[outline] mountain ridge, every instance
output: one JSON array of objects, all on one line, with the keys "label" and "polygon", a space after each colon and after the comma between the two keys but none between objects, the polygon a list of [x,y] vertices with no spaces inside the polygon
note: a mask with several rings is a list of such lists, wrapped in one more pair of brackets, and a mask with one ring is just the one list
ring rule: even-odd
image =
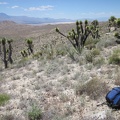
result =
[{"label": "mountain ridge", "polygon": [[39,24],[48,23],[63,22],[72,22],[75,20],[67,19],[64,18],[62,19],[46,18],[39,18],[24,16],[11,16],[4,13],[0,13],[0,22],[5,21],[11,21],[22,24]]}]

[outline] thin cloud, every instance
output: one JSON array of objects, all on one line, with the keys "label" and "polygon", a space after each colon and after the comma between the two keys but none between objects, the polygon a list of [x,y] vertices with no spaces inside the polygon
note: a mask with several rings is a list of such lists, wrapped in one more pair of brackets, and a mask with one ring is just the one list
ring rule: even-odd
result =
[{"label": "thin cloud", "polygon": [[35,7],[31,7],[27,9],[24,10],[28,11],[40,11],[53,10],[54,6],[48,5],[47,6],[43,6]]},{"label": "thin cloud", "polygon": [[0,6],[1,5],[9,4],[7,2],[0,2]]},{"label": "thin cloud", "polygon": [[18,8],[20,7],[16,5],[11,7],[13,9]]},{"label": "thin cloud", "polygon": [[101,12],[89,12],[87,13],[80,13],[78,14],[82,17],[80,18],[87,18],[90,17],[88,18],[101,17],[106,17],[112,15],[111,13]]}]

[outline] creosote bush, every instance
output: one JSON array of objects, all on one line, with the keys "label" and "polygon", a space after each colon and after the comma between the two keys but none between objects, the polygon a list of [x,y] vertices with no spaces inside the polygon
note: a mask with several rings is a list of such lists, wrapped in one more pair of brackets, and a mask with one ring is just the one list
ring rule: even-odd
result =
[{"label": "creosote bush", "polygon": [[107,93],[108,91],[108,85],[107,87],[106,83],[102,82],[103,81],[97,78],[93,78],[93,79],[83,84],[77,85],[76,90],[76,95],[80,95],[84,94],[88,95],[91,99],[96,100],[102,96],[103,95]]},{"label": "creosote bush", "polygon": [[31,111],[28,112],[28,116],[29,120],[41,120],[42,118],[42,113],[40,109],[36,106],[33,106],[31,110]]}]

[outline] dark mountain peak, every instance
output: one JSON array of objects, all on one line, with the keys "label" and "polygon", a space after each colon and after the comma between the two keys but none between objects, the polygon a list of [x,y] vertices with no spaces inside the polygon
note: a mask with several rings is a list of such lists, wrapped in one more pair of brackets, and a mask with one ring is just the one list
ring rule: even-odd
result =
[{"label": "dark mountain peak", "polygon": [[8,15],[4,13],[0,13],[0,17],[5,18],[9,18],[11,16],[8,16]]}]

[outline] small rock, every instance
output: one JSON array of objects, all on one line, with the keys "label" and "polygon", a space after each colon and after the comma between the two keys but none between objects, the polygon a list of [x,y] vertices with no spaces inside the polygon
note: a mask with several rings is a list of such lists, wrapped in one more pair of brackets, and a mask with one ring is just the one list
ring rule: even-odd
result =
[{"label": "small rock", "polygon": [[97,113],[93,115],[92,114],[92,118],[98,118],[98,120],[101,119],[105,119],[106,117],[106,112],[105,111],[101,111]]}]

